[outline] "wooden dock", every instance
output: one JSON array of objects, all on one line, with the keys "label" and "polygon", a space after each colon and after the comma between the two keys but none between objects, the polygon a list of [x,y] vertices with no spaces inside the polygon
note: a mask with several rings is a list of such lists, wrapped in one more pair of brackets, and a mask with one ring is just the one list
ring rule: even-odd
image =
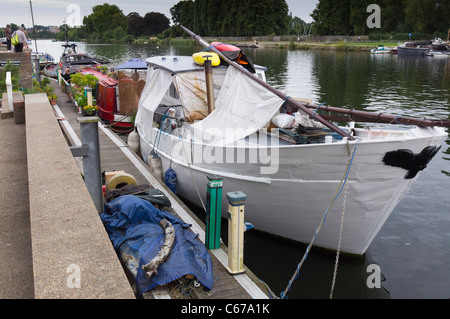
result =
[{"label": "wooden dock", "polygon": [[[119,136],[103,125],[99,123],[99,131],[101,166],[101,171],[124,171],[135,178],[139,185],[148,184],[164,192],[171,202],[171,207],[166,210],[191,225],[191,230],[199,235],[198,239],[205,243],[205,226],[190,209],[178,198],[171,191],[160,179],[154,176],[144,161],[128,147],[123,136]],[[231,276],[226,269],[228,263],[227,248],[222,244],[221,249],[209,250],[213,266],[214,285],[212,290],[206,294],[202,288],[192,289],[190,298],[201,299],[268,299],[268,293],[265,287],[247,267],[245,273]],[[74,103],[66,103],[67,95],[61,90],[55,80],[51,81],[59,100],[54,107],[55,114],[59,119],[60,125],[68,141],[71,146],[81,145],[80,126],[76,119],[83,115],[77,113]],[[178,298],[175,293],[176,283],[162,287],[158,287],[150,292],[145,294],[144,298],[169,299]],[[80,169],[82,164],[77,159]]]}]

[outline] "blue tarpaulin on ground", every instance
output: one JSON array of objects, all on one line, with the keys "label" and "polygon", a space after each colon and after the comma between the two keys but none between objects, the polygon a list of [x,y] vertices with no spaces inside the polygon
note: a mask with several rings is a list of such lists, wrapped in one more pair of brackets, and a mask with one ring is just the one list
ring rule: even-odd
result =
[{"label": "blue tarpaulin on ground", "polygon": [[[121,259],[136,260],[135,270],[136,276],[136,289],[140,295],[145,292],[159,285],[166,284],[188,274],[195,276],[201,284],[211,290],[213,286],[213,278],[211,258],[205,246],[197,239],[198,235],[189,230],[190,226],[166,211],[155,208],[150,202],[133,195],[123,195],[106,204],[104,212],[101,217],[111,241]],[[141,266],[148,263],[157,255],[165,241],[165,231],[158,223],[164,218],[170,222],[175,230],[175,240],[168,259],[157,269],[158,273],[147,279]]]}]

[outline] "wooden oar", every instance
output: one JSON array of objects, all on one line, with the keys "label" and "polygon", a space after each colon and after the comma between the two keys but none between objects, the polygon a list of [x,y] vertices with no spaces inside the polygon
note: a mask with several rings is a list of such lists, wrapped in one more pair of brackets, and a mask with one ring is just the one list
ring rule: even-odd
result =
[{"label": "wooden oar", "polygon": [[324,116],[322,117],[337,121],[341,121],[370,122],[379,122],[396,124],[415,125],[425,127],[439,126],[444,127],[450,127],[450,120],[426,119],[422,119],[403,116],[399,116],[381,113],[370,112],[351,109],[340,108],[336,107],[309,104],[309,103],[300,102],[306,107],[311,109],[320,110],[349,115],[346,117],[340,117]]},{"label": "wooden oar", "polygon": [[214,47],[211,47],[211,45],[200,37],[185,27],[181,26],[182,29],[190,35],[197,41],[202,45],[216,53],[225,61],[230,65],[234,67],[238,70],[243,73],[256,82],[278,96],[283,100],[294,106],[313,117],[313,118],[341,136],[346,137],[350,140],[355,140],[355,138],[349,134],[333,124],[324,119],[318,114],[307,107],[302,103],[300,103],[274,88],[264,81],[260,79],[244,68],[235,62],[229,59],[218,50]]}]

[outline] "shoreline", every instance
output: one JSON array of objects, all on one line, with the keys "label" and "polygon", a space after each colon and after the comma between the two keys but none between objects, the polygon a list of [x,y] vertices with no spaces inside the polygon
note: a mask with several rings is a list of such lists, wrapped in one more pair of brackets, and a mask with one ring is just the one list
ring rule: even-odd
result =
[{"label": "shoreline", "polygon": [[286,41],[282,42],[258,42],[256,47],[254,44],[250,44],[247,42],[236,42],[235,45],[239,47],[268,48],[275,48],[295,50],[329,50],[352,51],[369,51],[374,48],[381,44],[387,47],[397,47],[399,43],[387,42],[389,43],[377,42],[370,43],[364,42],[359,43],[351,42],[345,42],[343,41],[327,43],[323,42],[291,42]]},{"label": "shoreline", "polygon": [[[316,42],[310,42],[276,41],[259,41],[255,43],[248,41],[228,41],[225,39],[221,39],[226,42],[242,48],[256,48],[254,49],[274,48],[296,50],[328,50],[351,51],[369,51],[381,44],[382,45],[393,48],[398,46],[399,42],[386,41],[388,42],[381,41],[377,42],[352,42],[338,41]],[[193,41],[190,39],[166,39],[157,41],[153,40],[143,42],[133,43],[135,45],[139,45],[158,44],[158,42],[165,42],[172,43],[173,40],[176,42],[188,42]],[[0,51],[6,51],[6,44],[0,44]],[[106,44],[120,44],[118,43],[103,43]],[[48,39],[37,39],[40,40],[50,40]]]}]

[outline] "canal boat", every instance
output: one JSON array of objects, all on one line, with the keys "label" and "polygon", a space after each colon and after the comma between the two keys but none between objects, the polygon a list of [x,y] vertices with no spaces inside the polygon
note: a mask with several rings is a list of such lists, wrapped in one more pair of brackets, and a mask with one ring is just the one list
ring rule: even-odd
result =
[{"label": "canal boat", "polygon": [[[176,172],[177,195],[205,209],[207,201],[207,180],[213,177],[222,179],[223,194],[241,190],[248,196],[245,205],[245,221],[252,223],[255,229],[278,236],[328,249],[356,255],[363,255],[389,216],[448,136],[443,126],[450,126],[449,120],[429,120],[336,108],[299,101],[272,88],[265,82],[265,67],[254,65],[255,73],[248,72],[243,66],[228,59],[216,51],[226,63],[213,67],[211,74],[202,66],[195,64],[190,56],[156,56],[147,59],[147,82],[140,99],[135,124],[139,136],[141,156],[151,167],[160,160],[163,174],[170,168]],[[319,110],[339,113],[335,117],[320,115]],[[227,218],[227,203],[222,200],[222,217]],[[348,125],[338,126],[331,121],[350,121]],[[366,125],[371,122],[379,122],[374,125]],[[362,122],[361,126],[351,121]]]},{"label": "canal boat", "polygon": [[96,98],[98,110],[98,115],[104,123],[110,127],[114,132],[119,133],[127,134],[133,131],[134,125],[132,117],[134,116],[138,106],[138,102],[142,91],[145,85],[146,71],[146,63],[138,59],[130,59],[130,60],[112,69],[115,74],[114,78],[96,68],[87,67],[80,70],[81,73],[94,75],[98,80],[98,84],[96,90]]},{"label": "canal boat", "polygon": [[49,64],[54,64],[54,57],[49,54],[50,53],[44,52],[46,53],[40,52],[33,52],[32,51],[31,56],[32,61],[37,60],[38,60],[41,68],[42,68]]},{"label": "canal boat", "polygon": [[407,42],[397,47],[398,53],[400,55],[406,55],[425,56],[430,51],[431,45],[431,41],[421,41],[417,42]]},{"label": "canal boat", "polygon": [[78,72],[82,67],[91,66],[91,67],[99,65],[107,64],[110,62],[103,59],[92,57],[87,54],[79,53],[77,51],[77,44],[73,43],[65,42],[67,43],[63,44],[64,50],[60,59],[59,67],[60,67],[63,74],[68,67],[71,73]]}]

